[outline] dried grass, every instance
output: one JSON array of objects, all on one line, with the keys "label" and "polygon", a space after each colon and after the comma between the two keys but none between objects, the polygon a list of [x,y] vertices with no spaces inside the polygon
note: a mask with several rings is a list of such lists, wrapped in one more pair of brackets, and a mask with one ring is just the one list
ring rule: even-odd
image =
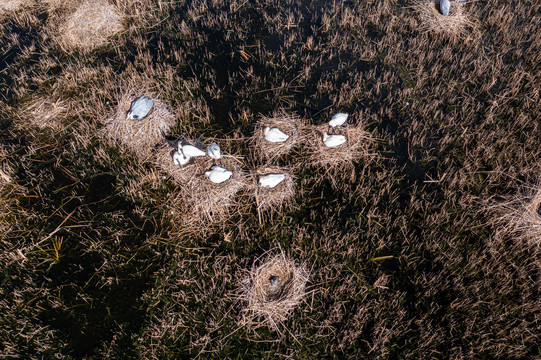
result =
[{"label": "dried grass", "polygon": [[[132,89],[125,92],[118,103],[116,114],[113,118],[106,120],[104,128],[101,130],[104,137],[108,139],[113,145],[118,145],[134,153],[140,160],[145,161],[149,160],[152,156],[155,145],[161,142],[164,136],[175,123],[175,116],[168,109],[166,105],[155,97],[152,93],[139,91]],[[126,115],[132,102],[135,98],[143,93],[153,99],[155,103],[150,113],[145,118],[136,120],[126,118]]]},{"label": "dried grass", "polygon": [[[242,325],[250,329],[254,330],[262,326],[267,326],[279,332],[293,310],[304,298],[306,285],[309,279],[309,273],[305,266],[288,258],[284,252],[280,250],[280,253],[273,255],[266,253],[263,258],[257,258],[251,269],[243,274],[244,278],[241,283],[241,291],[240,300],[246,303],[243,312]],[[278,285],[272,285],[270,280],[276,276],[279,280]]]},{"label": "dried grass", "polygon": [[[263,161],[274,161],[283,156],[288,154],[297,146],[302,143],[303,130],[305,127],[305,122],[298,116],[289,114],[282,110],[279,110],[270,117],[262,116],[255,126],[253,135],[250,140],[255,150],[256,157]],[[264,129],[267,127],[276,127],[290,137],[285,142],[277,143],[272,143],[267,141],[264,136]]]},{"label": "dried grass", "polygon": [[451,5],[448,16],[443,16],[439,10],[439,0],[421,0],[416,2],[413,8],[418,16],[419,26],[423,31],[440,33],[451,37],[464,38],[473,33],[476,28],[475,23],[469,14],[466,9],[466,4],[451,1]]},{"label": "dried grass", "polygon": [[[172,156],[176,149],[176,145],[168,144],[164,141],[156,151],[155,164],[172,177],[179,186],[179,191],[171,195],[172,212],[175,219],[184,227],[202,230],[201,226],[215,224],[226,221],[237,211],[241,211],[243,205],[239,200],[237,194],[247,187],[248,183],[247,177],[243,170],[243,159],[238,156],[224,154],[217,164],[233,172],[231,178],[220,184],[212,183],[204,174],[212,165],[212,160],[207,156],[194,158],[183,168],[173,163]],[[182,139],[202,149],[201,144],[187,139]]]},{"label": "dried grass", "polygon": [[117,7],[103,0],[88,0],[79,5],[75,10],[65,17],[57,30],[57,39],[62,48],[66,51],[70,51],[74,49],[79,49],[89,51],[105,44],[109,38],[123,29],[123,20],[124,16]]},{"label": "dried grass", "polygon": [[[270,214],[272,218],[273,213],[279,213],[283,210],[289,208],[293,203],[294,198],[296,194],[295,178],[291,173],[291,169],[287,167],[279,167],[267,165],[265,166],[261,166],[252,173],[252,180],[249,187],[248,193],[254,196],[256,200],[258,216],[261,224],[263,214],[266,213]],[[261,188],[261,194],[259,195],[259,188],[258,183],[260,176],[267,175],[269,174],[284,174],[286,175],[285,179],[274,188]]]}]

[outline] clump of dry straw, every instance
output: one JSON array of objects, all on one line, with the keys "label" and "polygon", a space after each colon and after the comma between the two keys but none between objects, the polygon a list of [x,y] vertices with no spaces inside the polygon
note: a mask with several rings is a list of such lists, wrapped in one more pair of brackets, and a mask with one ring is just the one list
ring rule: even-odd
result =
[{"label": "clump of dry straw", "polygon": [[20,114],[24,119],[29,121],[32,124],[42,129],[50,127],[56,129],[63,127],[62,121],[68,113],[70,109],[69,105],[61,99],[54,99],[42,96],[33,98],[26,104],[24,106]]},{"label": "clump of dry straw", "polygon": [[430,31],[443,34],[452,37],[465,37],[472,33],[475,24],[471,19],[465,8],[466,4],[458,3],[452,0],[448,16],[443,16],[439,9],[439,0],[421,0],[414,3],[413,8],[417,13],[420,27],[423,31]]},{"label": "clump of dry straw", "polygon": [[261,326],[268,326],[273,329],[279,331],[295,307],[302,301],[306,294],[306,284],[309,278],[309,273],[305,266],[290,259],[282,251],[275,255],[266,254],[263,259],[257,259],[250,270],[245,271],[244,278],[241,283],[241,293],[240,298],[245,304],[243,311],[242,325],[254,330]]},{"label": "clump of dry straw", "polygon": [[[264,212],[277,213],[291,205],[295,196],[295,178],[291,173],[290,169],[286,167],[267,166],[261,166],[252,173],[252,181],[248,192],[255,197],[259,216],[261,221],[261,213]],[[285,174],[285,179],[273,188],[259,188],[259,177],[270,174]]]},{"label": "clump of dry straw", "polygon": [[33,4],[35,2],[32,0],[4,0],[0,1],[0,16],[2,12],[7,12],[16,11],[25,6]]},{"label": "clump of dry straw", "polygon": [[[147,161],[152,157],[154,147],[164,139],[164,136],[175,123],[175,116],[170,112],[165,104],[147,91],[140,91],[132,89],[125,92],[121,97],[118,103],[115,115],[111,118],[105,121],[105,125],[102,131],[103,136],[107,139],[114,145],[118,145],[127,149],[135,154],[141,161]],[[144,119],[127,119],[127,113],[133,100],[143,93],[154,100],[154,105],[150,113]]]},{"label": "clump of dry straw", "polygon": [[541,250],[541,186],[538,185],[518,193],[502,202],[490,205],[490,209],[496,217],[496,222],[501,225],[501,232],[499,235],[505,235],[509,236],[518,243],[531,245],[534,249]]},{"label": "clump of dry straw", "polygon": [[110,4],[104,0],[87,0],[79,5],[74,11],[67,15],[57,30],[59,43],[64,50],[78,49],[87,50],[91,50],[105,44],[109,37],[119,32],[123,29],[123,23],[124,14],[115,6]]},{"label": "clump of dry straw", "polygon": [[[305,124],[303,120],[298,116],[289,114],[282,110],[274,113],[272,117],[262,116],[255,126],[254,130],[254,134],[250,140],[258,156],[261,160],[272,161],[291,152],[293,148],[302,142],[303,131]],[[264,134],[265,127],[275,127],[290,137],[284,142],[276,143],[272,143],[266,140]]]},{"label": "clump of dry straw", "polygon": [[[174,163],[172,157],[177,148],[177,143],[169,144],[165,140],[156,151],[155,162],[157,166],[171,176],[179,186],[179,191],[173,194],[171,201],[173,214],[184,227],[194,227],[222,222],[226,220],[233,215],[235,211],[241,211],[242,205],[238,198],[237,194],[246,187],[248,183],[247,178],[242,169],[244,159],[240,157],[222,153],[222,158],[218,161],[218,165],[234,173],[229,179],[220,184],[212,183],[204,173],[212,167],[212,161],[208,156],[194,158],[182,168]],[[205,151],[205,146],[200,143],[187,139],[182,139],[183,143],[191,144]]]}]

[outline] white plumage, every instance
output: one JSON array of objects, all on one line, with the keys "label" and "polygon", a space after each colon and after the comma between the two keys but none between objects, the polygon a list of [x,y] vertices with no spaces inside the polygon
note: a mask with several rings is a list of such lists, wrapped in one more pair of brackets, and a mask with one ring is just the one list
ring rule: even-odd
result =
[{"label": "white plumage", "polygon": [[442,14],[442,15],[447,16],[449,15],[450,5],[450,1],[448,0],[440,0],[440,10]]},{"label": "white plumage", "polygon": [[209,179],[211,182],[216,183],[222,183],[227,180],[232,176],[232,172],[225,169],[219,166],[215,165],[216,166],[212,166],[210,171],[206,171],[205,174]]},{"label": "white plumage", "polygon": [[277,128],[275,127],[266,127],[264,130],[264,135],[266,140],[273,143],[277,143],[286,141],[289,137],[289,136],[284,133]]},{"label": "white plumage", "polygon": [[346,113],[338,113],[334,115],[333,115],[330,121],[329,122],[329,126],[333,127],[342,126],[347,120],[349,115]]},{"label": "white plumage", "polygon": [[285,175],[283,174],[270,174],[262,176],[259,179],[259,186],[265,188],[273,188],[275,187],[285,179]]},{"label": "white plumage", "polygon": [[178,149],[173,155],[173,161],[175,165],[179,165],[181,168],[185,165],[190,161],[190,157],[185,156],[181,149]]},{"label": "white plumage", "polygon": [[209,157],[213,158],[211,159],[217,160],[221,158],[222,157],[220,148],[214,141],[208,148],[207,152]]},{"label": "white plumage", "polygon": [[332,148],[339,146],[344,143],[346,142],[346,138],[342,135],[328,135],[327,133],[323,133],[323,141],[325,145],[326,146]]},{"label": "white plumage", "polygon": [[153,100],[144,96],[140,96],[133,100],[131,104],[130,109],[127,115],[127,119],[142,119],[148,115],[152,108],[154,104]]},{"label": "white plumage", "polygon": [[182,145],[182,151],[184,154],[185,155],[189,157],[195,157],[204,156],[206,155],[204,151],[201,150],[194,146],[190,145]]}]

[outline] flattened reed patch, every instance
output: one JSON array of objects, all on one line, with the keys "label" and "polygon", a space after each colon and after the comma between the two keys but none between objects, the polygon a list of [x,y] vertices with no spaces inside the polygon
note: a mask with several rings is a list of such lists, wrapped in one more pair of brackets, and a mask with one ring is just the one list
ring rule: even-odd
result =
[{"label": "flattened reed patch", "polygon": [[464,38],[473,33],[475,29],[475,23],[465,8],[466,4],[451,1],[451,5],[448,16],[442,15],[439,9],[439,0],[421,0],[416,2],[412,7],[417,14],[418,18],[418,25],[422,31],[440,33],[452,37]]},{"label": "flattened reed patch", "polygon": [[0,12],[9,12],[16,11],[20,9],[24,6],[32,5],[35,2],[32,0],[2,0],[0,3]]},{"label": "flattened reed patch", "polygon": [[488,209],[495,215],[495,221],[499,226],[500,236],[509,237],[519,244],[526,244],[532,246],[534,249],[541,250],[541,186],[539,185],[517,192],[515,195],[508,197],[502,202],[490,204]]},{"label": "flattened reed patch", "polygon": [[[181,225],[187,227],[196,227],[213,224],[225,221],[236,212],[240,211],[243,207],[237,196],[248,184],[247,177],[243,170],[243,158],[223,153],[218,165],[234,173],[229,179],[220,184],[212,183],[204,173],[212,167],[212,161],[208,156],[192,158],[183,168],[173,163],[173,154],[178,146],[169,144],[164,141],[156,151],[155,164],[172,177],[179,186],[179,190],[171,195],[171,201],[174,218],[178,220]],[[183,140],[204,150],[203,146],[187,139]]]},{"label": "flattened reed patch", "polygon": [[272,329],[280,332],[285,322],[290,316],[294,308],[300,304],[306,295],[306,285],[309,279],[309,272],[304,264],[298,263],[290,258],[282,251],[276,254],[267,253],[254,261],[251,269],[244,271],[240,287],[240,299],[245,305],[242,311],[241,325],[253,330],[263,326],[268,326]]},{"label": "flattened reed patch", "polygon": [[[289,114],[283,110],[279,110],[270,117],[262,116],[255,125],[253,135],[250,140],[256,152],[256,157],[263,161],[273,161],[280,157],[290,153],[292,149],[302,143],[303,130],[305,126],[305,122],[298,116]],[[275,127],[290,137],[285,142],[274,143],[270,142],[265,139],[264,131],[266,127]]]},{"label": "flattened reed patch", "polygon": [[122,12],[115,6],[103,0],[87,0],[79,5],[75,10],[65,17],[62,23],[57,29],[58,33],[57,39],[62,48],[67,51],[74,49],[91,50],[105,44],[109,38],[123,29],[122,23],[124,16]]},{"label": "flattened reed patch", "polygon": [[58,99],[54,99],[44,96],[40,96],[32,99],[23,107],[21,114],[23,118],[39,128],[43,129],[48,127],[57,129],[63,126],[62,122],[61,122],[65,115],[69,112],[70,108],[66,101],[59,98]]},{"label": "flattened reed patch", "polygon": [[145,93],[154,100],[154,105],[150,113],[144,119],[128,119],[127,114],[134,99],[141,94],[138,91],[132,90],[126,92],[121,98],[118,104],[116,114],[111,118],[106,120],[104,128],[101,130],[102,136],[109,140],[112,145],[120,146],[127,149],[136,155],[140,160],[145,161],[151,159],[154,147],[161,142],[164,136],[175,123],[175,117],[169,110],[166,105],[151,94]]}]

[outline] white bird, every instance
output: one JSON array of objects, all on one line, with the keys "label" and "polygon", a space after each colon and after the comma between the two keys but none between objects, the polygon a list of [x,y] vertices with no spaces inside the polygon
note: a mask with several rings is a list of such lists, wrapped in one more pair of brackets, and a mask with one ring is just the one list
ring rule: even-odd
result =
[{"label": "white bird", "polygon": [[440,4],[439,4],[442,15],[447,16],[449,15],[450,5],[450,1],[448,0],[440,0]]},{"label": "white bird", "polygon": [[336,147],[346,142],[346,138],[342,135],[328,135],[327,133],[323,133],[323,141],[325,145],[326,146],[332,148]]},{"label": "white bird", "polygon": [[185,165],[190,161],[191,157],[185,155],[182,149],[182,146],[180,142],[178,144],[178,148],[173,155],[173,160],[174,164],[179,165],[182,169],[184,165]]},{"label": "white bird", "polygon": [[338,113],[334,115],[333,115],[330,121],[329,122],[329,126],[335,128],[333,127],[342,126],[347,120],[349,115],[346,113]]},{"label": "white bird", "polygon": [[127,119],[142,119],[148,115],[152,108],[154,104],[153,100],[144,96],[140,96],[133,100],[131,104],[129,112],[127,114]]},{"label": "white bird", "polygon": [[284,133],[277,128],[275,127],[266,127],[264,130],[264,135],[266,140],[273,143],[284,142],[290,137]]},{"label": "white bird", "polygon": [[186,157],[195,157],[204,156],[206,155],[205,152],[192,145],[186,144],[187,145],[182,145],[182,151]]},{"label": "white bird", "polygon": [[208,148],[207,150],[208,156],[214,160],[214,162],[215,164],[215,160],[221,159],[221,157],[222,157],[220,148],[214,141]]},{"label": "white bird", "polygon": [[259,183],[258,181],[259,187],[259,194],[261,194],[261,188],[274,188],[285,179],[285,175],[283,174],[270,174],[259,177]]},{"label": "white bird", "polygon": [[215,165],[213,166],[212,166],[210,171],[206,171],[205,174],[209,179],[211,182],[216,183],[222,183],[227,180],[232,176],[232,172],[225,169],[219,166]]}]

